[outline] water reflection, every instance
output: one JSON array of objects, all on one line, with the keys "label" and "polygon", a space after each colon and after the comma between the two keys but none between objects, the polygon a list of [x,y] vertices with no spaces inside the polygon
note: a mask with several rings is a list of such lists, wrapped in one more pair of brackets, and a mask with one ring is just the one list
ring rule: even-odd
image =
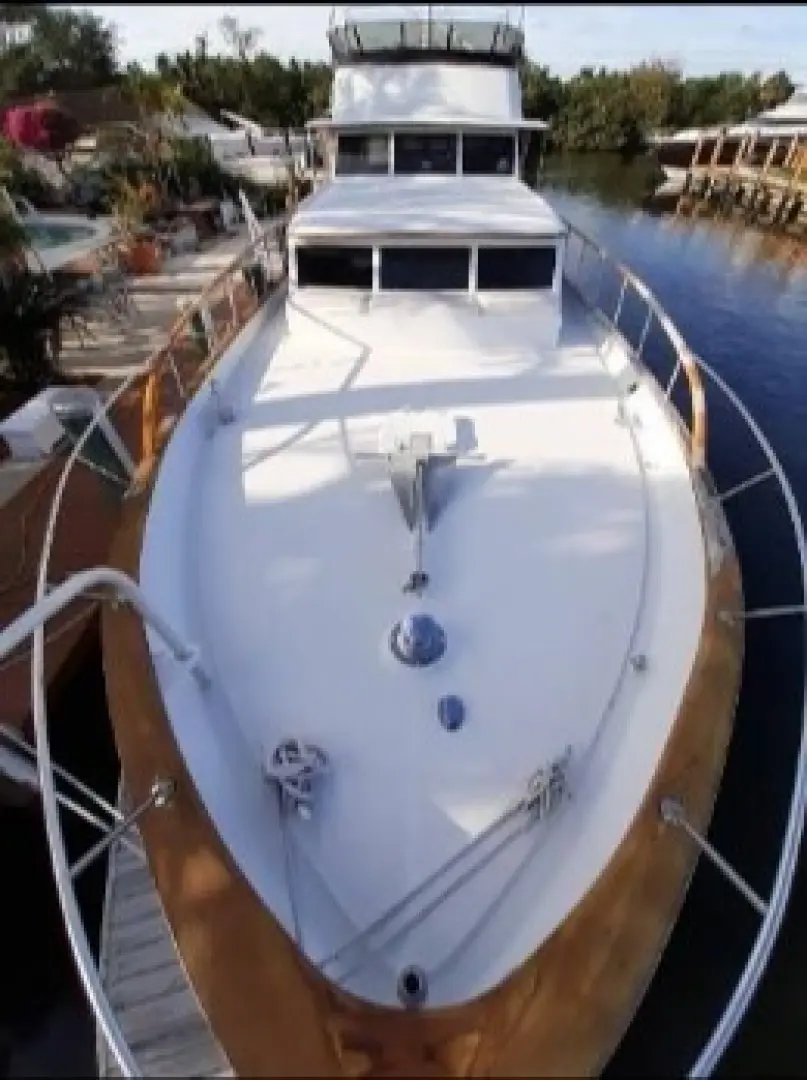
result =
[{"label": "water reflection", "polygon": [[620,210],[621,227],[636,227],[650,218],[658,220],[660,230],[680,238],[680,248],[686,247],[686,237],[694,245],[706,244],[718,246],[728,267],[737,272],[759,264],[769,264],[778,281],[783,285],[802,278],[807,267],[807,242],[790,235],[749,226],[735,216],[724,216],[696,200],[676,197],[660,198],[655,196],[660,174],[658,165],[649,157],[638,157],[626,162],[619,154],[605,153],[550,155],[538,177],[538,186],[551,198],[552,193],[583,197],[599,208],[606,207]]},{"label": "water reflection", "polygon": [[[694,351],[705,358],[742,398],[782,460],[803,514],[807,505],[807,384],[804,379],[804,343],[807,332],[807,277],[804,273],[804,246],[790,238],[750,228],[735,220],[650,204],[646,191],[654,182],[641,163],[620,168],[604,155],[546,164],[541,189],[553,206],[639,274],[654,291]],[[778,619],[748,623],[742,694],[727,766],[709,834],[713,843],[762,895],[769,895],[788,807],[801,724],[803,629],[796,620]],[[744,965],[759,922],[750,910],[702,859],[655,980],[605,1077],[684,1075],[712,1030]],[[807,958],[807,867],[802,857],[783,929],[771,964],[744,1022],[716,1074],[724,1077],[807,1076],[807,997],[802,986]],[[743,587],[749,608],[801,600],[800,573],[781,499],[772,485],[761,485],[726,506],[743,566]],[[748,437],[719,396],[706,386],[710,422],[709,461],[719,490],[757,471]]]},{"label": "water reflection", "polygon": [[756,263],[767,262],[776,264],[782,282],[786,282],[803,274],[807,264],[807,244],[798,238],[749,226],[736,218],[720,216],[705,210],[695,202],[681,202],[673,213],[665,216],[665,221],[672,230],[691,231],[696,228],[706,231],[723,243],[729,254],[732,267],[740,270]]},{"label": "water reflection", "polygon": [[593,196],[602,204],[615,207],[637,207],[649,200],[657,186],[661,173],[659,166],[649,157],[641,156],[628,160],[616,153],[604,152],[600,153],[573,153],[548,156],[538,178],[539,185],[551,188],[560,188],[574,195]]}]

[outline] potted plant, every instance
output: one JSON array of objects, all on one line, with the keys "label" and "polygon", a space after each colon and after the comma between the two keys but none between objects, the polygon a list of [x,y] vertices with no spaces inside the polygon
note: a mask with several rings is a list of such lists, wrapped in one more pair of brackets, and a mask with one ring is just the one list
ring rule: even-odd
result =
[{"label": "potted plant", "polygon": [[117,191],[113,203],[113,210],[124,238],[125,246],[125,260],[129,270],[138,275],[157,273],[161,268],[163,260],[162,248],[156,236],[143,225],[147,214],[153,210],[156,203],[155,193],[152,185],[144,184],[136,185],[125,178],[119,178],[117,185]]}]

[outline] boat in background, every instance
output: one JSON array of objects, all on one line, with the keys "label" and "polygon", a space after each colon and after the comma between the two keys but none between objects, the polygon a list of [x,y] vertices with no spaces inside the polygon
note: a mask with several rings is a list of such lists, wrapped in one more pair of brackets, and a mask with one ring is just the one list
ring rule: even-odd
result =
[{"label": "boat in background", "polygon": [[794,138],[803,139],[807,134],[807,86],[798,86],[787,101],[750,119],[738,124],[718,125],[702,128],[683,129],[672,134],[657,134],[650,137],[651,150],[665,173],[665,183],[657,190],[656,195],[671,195],[683,193],[686,177],[696,149],[700,147],[701,160],[707,162],[721,140],[720,161],[733,159],[743,142],[753,137],[754,157],[748,159],[748,164],[760,163],[767,155],[776,140],[779,144],[770,163],[774,166],[781,165],[788,153],[789,145]]},{"label": "boat in background", "polygon": [[[38,774],[54,871],[71,944],[99,1027],[101,1074],[351,1076],[597,1075],[635,1016],[671,933],[701,850],[763,918],[748,968],[692,1070],[708,1076],[740,1022],[777,936],[800,841],[807,758],[803,752],[776,890],[767,905],[705,840],[729,745],[742,668],[744,610],[740,566],[722,507],[749,486],[775,477],[790,512],[804,580],[804,533],[788,482],[766,439],[730,388],[693,353],[648,287],[522,182],[529,136],[544,126],[521,116],[522,21],[429,8],[413,17],[351,8],[330,26],[334,76],[331,116],[314,121],[330,176],[283,224],[264,234],[246,207],[252,242],[186,315],[148,369],[115,392],[143,395],[143,425],[111,562],[47,588],[49,551],[63,487],[51,507],[36,606],[0,634],[0,658],[31,634]],[[121,799],[100,842],[68,866],[51,767],[42,676],[45,621],[87,591],[125,601],[103,611],[103,649],[108,701],[123,773]],[[706,381],[729,401],[768,459],[765,472],[718,495],[708,469]],[[82,927],[72,882],[88,864],[111,850],[99,973]],[[654,376],[654,341],[672,354],[671,368]],[[87,432],[66,463],[67,481]]]}]

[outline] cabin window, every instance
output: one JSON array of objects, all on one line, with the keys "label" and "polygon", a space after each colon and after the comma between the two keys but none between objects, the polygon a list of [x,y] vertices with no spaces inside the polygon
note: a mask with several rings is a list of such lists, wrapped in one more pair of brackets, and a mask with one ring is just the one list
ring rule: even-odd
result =
[{"label": "cabin window", "polygon": [[296,247],[297,283],[298,287],[314,286],[340,288],[373,289],[372,247],[341,247],[318,245]]},{"label": "cabin window", "polygon": [[374,135],[368,134],[340,135],[338,139],[335,171],[337,175],[371,175],[384,174],[389,171],[389,136],[385,134]]},{"label": "cabin window", "polygon": [[423,173],[442,174],[455,174],[457,170],[457,134],[438,134],[396,133],[394,141],[394,173],[402,175],[410,175]]},{"label": "cabin window", "polygon": [[465,247],[426,247],[406,248],[391,247],[380,249],[380,286],[381,290],[467,291],[469,287],[470,263],[470,250]]},{"label": "cabin window", "polygon": [[462,141],[462,170],[465,175],[512,175],[514,171],[515,157],[515,137],[509,134],[474,134],[464,133]]},{"label": "cabin window", "polygon": [[477,290],[532,290],[552,287],[555,273],[556,253],[554,246],[534,247],[479,247],[478,252],[477,275]]}]

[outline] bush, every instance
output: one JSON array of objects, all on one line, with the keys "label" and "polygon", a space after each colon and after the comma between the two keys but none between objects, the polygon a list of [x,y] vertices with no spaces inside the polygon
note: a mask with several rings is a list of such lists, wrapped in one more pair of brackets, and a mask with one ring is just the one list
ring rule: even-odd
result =
[{"label": "bush", "polygon": [[59,349],[61,324],[66,308],[66,302],[59,294],[53,282],[43,275],[34,275],[24,270],[0,276],[0,352],[5,360],[12,381],[24,387],[41,388],[48,384],[56,374]]},{"label": "bush", "polygon": [[0,208],[0,261],[18,253],[25,245],[27,237],[24,227],[8,213]]},{"label": "bush", "polygon": [[25,165],[19,152],[10,142],[0,137],[0,183],[4,184],[11,193],[24,197],[37,207],[49,208],[59,205],[59,199],[56,191],[40,172]]},{"label": "bush", "polygon": [[74,116],[45,99],[30,105],[12,107],[6,110],[2,119],[2,133],[7,140],[18,146],[36,151],[42,154],[60,156],[76,140],[81,132],[81,126]]}]

